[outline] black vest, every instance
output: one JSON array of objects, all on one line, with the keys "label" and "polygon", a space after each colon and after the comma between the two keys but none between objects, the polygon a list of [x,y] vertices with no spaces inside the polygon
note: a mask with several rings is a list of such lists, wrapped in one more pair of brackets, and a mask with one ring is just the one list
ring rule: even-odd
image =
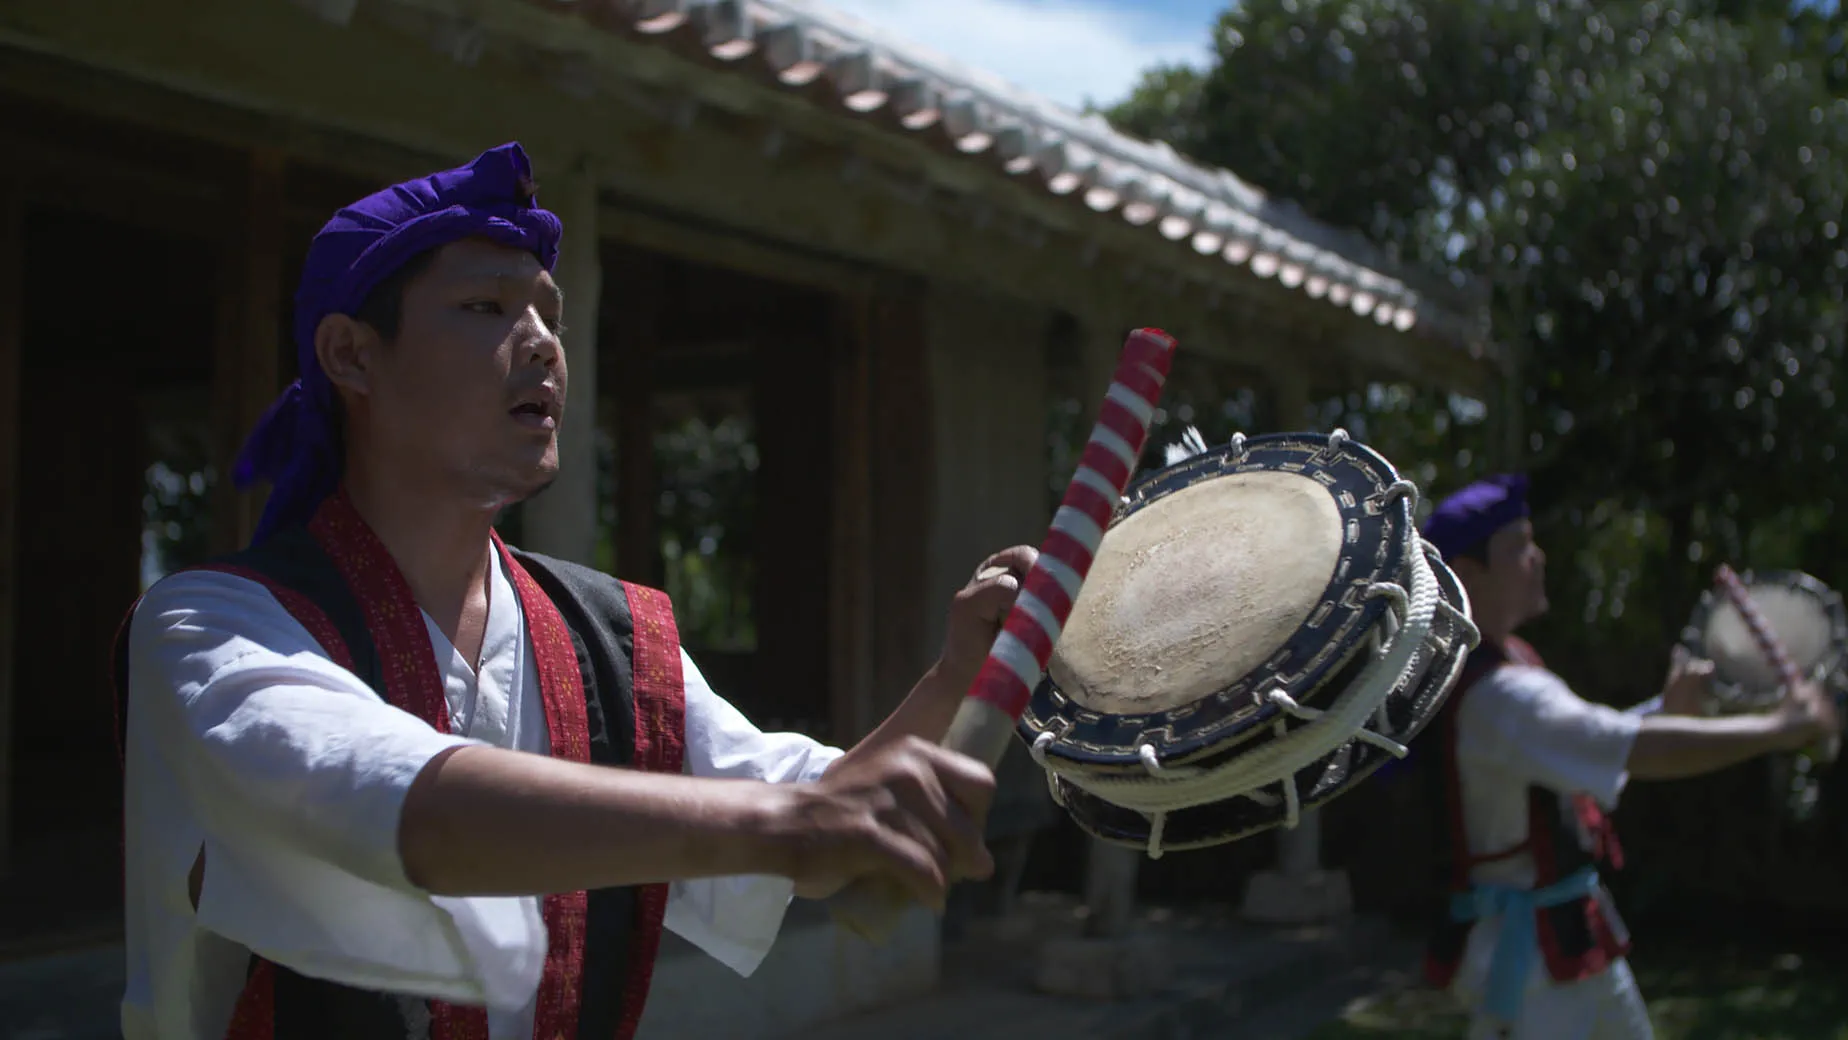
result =
[{"label": "black vest", "polygon": [[[570,632],[586,697],[591,762],[606,766],[628,766],[634,758],[633,628],[627,597],[619,581],[593,569],[508,547],[559,610]],[[405,1040],[413,1021],[429,1021],[403,996],[365,991],[309,977],[274,964],[274,1040]],[[275,533],[259,545],[212,561],[256,572],[314,602],[336,628],[350,652],[355,673],[385,699],[378,655],[360,605],[306,527]],[[589,891],[578,1037],[600,1040],[617,1035],[636,913],[637,888],[625,887]],[[117,713],[117,740],[126,749],[129,633],[132,613],[116,636],[113,667]]]}]

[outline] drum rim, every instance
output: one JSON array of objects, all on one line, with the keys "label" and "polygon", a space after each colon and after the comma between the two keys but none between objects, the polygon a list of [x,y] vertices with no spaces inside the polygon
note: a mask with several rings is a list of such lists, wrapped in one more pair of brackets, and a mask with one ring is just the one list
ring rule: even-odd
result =
[{"label": "drum rim", "polygon": [[[1344,528],[1355,532],[1343,539],[1342,566],[1338,564],[1312,613],[1329,612],[1317,627],[1301,627],[1284,648],[1309,659],[1294,675],[1279,676],[1268,662],[1235,679],[1215,693],[1168,711],[1128,715],[1097,712],[1081,707],[1064,695],[1049,673],[1042,676],[1017,726],[1017,735],[1030,743],[1043,732],[1056,733],[1044,752],[1064,760],[1100,767],[1137,765],[1139,746],[1153,743],[1161,760],[1174,760],[1238,742],[1278,718],[1279,710],[1262,695],[1277,686],[1301,703],[1314,704],[1332,695],[1327,683],[1358,652],[1389,609],[1385,599],[1363,595],[1372,582],[1400,582],[1420,546],[1409,497],[1390,491],[1402,477],[1390,461],[1358,441],[1314,433],[1286,432],[1239,439],[1144,474],[1131,483],[1111,521],[1110,527],[1169,496],[1219,477],[1245,472],[1292,472],[1329,487]],[[1374,560],[1361,560],[1353,546],[1364,545],[1369,527],[1379,536]],[[1308,638],[1311,631],[1334,633],[1331,638]]]},{"label": "drum rim", "polygon": [[[1812,574],[1797,569],[1776,568],[1764,570],[1746,570],[1738,574],[1739,581],[1749,590],[1755,587],[1773,587],[1795,590],[1808,595],[1820,605],[1829,624],[1832,636],[1830,649],[1810,671],[1808,677],[1816,681],[1836,681],[1848,664],[1848,611],[1839,592]],[[1759,688],[1722,674],[1716,661],[1712,684],[1715,697],[1726,711],[1753,711],[1770,707],[1777,702],[1782,687]],[[1703,591],[1683,630],[1680,642],[1691,654],[1702,657],[1706,654],[1704,631],[1714,612],[1721,604],[1730,602],[1721,590],[1709,587]]]},{"label": "drum rim", "polygon": [[[1049,774],[1049,782],[1059,785],[1054,796],[1063,800],[1063,811],[1087,834],[1101,841],[1128,848],[1147,849],[1153,825],[1147,818]],[[1426,712],[1414,719],[1407,729],[1389,735],[1407,746],[1424,733],[1454,694],[1474,641],[1459,638],[1446,652],[1430,661],[1416,685],[1392,696],[1416,698],[1435,688]],[[1396,758],[1359,740],[1347,741],[1289,780],[1294,783],[1307,769],[1323,769],[1342,751],[1352,746],[1355,754],[1366,756],[1340,783],[1319,794],[1298,794],[1303,812],[1324,806],[1356,788]],[[1161,846],[1164,851],[1178,852],[1215,847],[1286,826],[1283,805],[1277,805],[1274,817],[1241,829],[1170,840],[1169,836],[1186,830],[1176,826],[1176,815],[1223,802],[1214,802],[1170,814]],[[1433,560],[1443,597],[1454,605],[1468,606],[1469,601],[1460,581],[1441,560]],[[1132,832],[1107,824],[1099,817],[1098,806],[1106,806],[1141,818],[1145,825]]]}]

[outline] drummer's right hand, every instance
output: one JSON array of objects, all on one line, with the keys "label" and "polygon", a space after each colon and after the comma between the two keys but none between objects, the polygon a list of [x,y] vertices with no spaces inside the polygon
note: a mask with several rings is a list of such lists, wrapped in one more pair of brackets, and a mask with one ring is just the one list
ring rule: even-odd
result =
[{"label": "drummer's right hand", "polygon": [[840,759],[814,784],[775,785],[784,797],[772,826],[787,852],[785,873],[796,882],[796,895],[824,899],[861,878],[893,881],[915,900],[942,912],[949,886],[958,880],[987,878],[995,867],[984,840],[984,824],[995,786],[993,772],[977,760],[912,736],[873,746]]},{"label": "drummer's right hand", "polygon": [[1790,748],[1801,748],[1838,736],[1842,728],[1842,722],[1832,694],[1820,684],[1804,679],[1790,689],[1779,706],[1778,713],[1790,735]]}]

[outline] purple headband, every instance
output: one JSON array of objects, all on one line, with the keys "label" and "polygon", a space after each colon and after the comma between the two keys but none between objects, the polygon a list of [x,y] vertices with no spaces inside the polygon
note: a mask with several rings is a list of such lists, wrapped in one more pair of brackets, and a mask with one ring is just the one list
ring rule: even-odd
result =
[{"label": "purple headband", "polygon": [[1500,529],[1529,515],[1527,495],[1528,479],[1525,475],[1504,474],[1489,477],[1471,484],[1442,500],[1435,508],[1423,526],[1423,535],[1447,561],[1484,543]]},{"label": "purple headband", "polygon": [[339,401],[315,354],[315,333],[324,316],[355,313],[377,286],[415,256],[458,240],[477,237],[533,252],[549,272],[556,264],[562,231],[560,219],[536,205],[530,160],[517,142],[483,152],[469,164],[389,187],[340,210],[318,233],[310,246],[295,301],[294,335],[300,375],[266,411],[239,454],[232,476],[240,490],[262,479],[273,486],[253,540],[260,541],[278,529],[306,521],[323,500],[337,488],[344,463],[336,437]]}]

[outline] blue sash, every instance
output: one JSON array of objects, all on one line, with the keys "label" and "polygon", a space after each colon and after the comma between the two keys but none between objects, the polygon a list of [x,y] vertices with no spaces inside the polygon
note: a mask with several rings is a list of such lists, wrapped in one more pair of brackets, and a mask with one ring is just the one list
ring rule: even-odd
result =
[{"label": "blue sash", "polygon": [[1502,917],[1501,928],[1491,960],[1486,989],[1485,1009],[1497,1018],[1510,1023],[1518,1021],[1537,943],[1536,912],[1596,894],[1600,881],[1597,871],[1589,866],[1544,888],[1533,890],[1478,883],[1471,890],[1451,896],[1450,915],[1455,922],[1469,922],[1496,916]]}]

